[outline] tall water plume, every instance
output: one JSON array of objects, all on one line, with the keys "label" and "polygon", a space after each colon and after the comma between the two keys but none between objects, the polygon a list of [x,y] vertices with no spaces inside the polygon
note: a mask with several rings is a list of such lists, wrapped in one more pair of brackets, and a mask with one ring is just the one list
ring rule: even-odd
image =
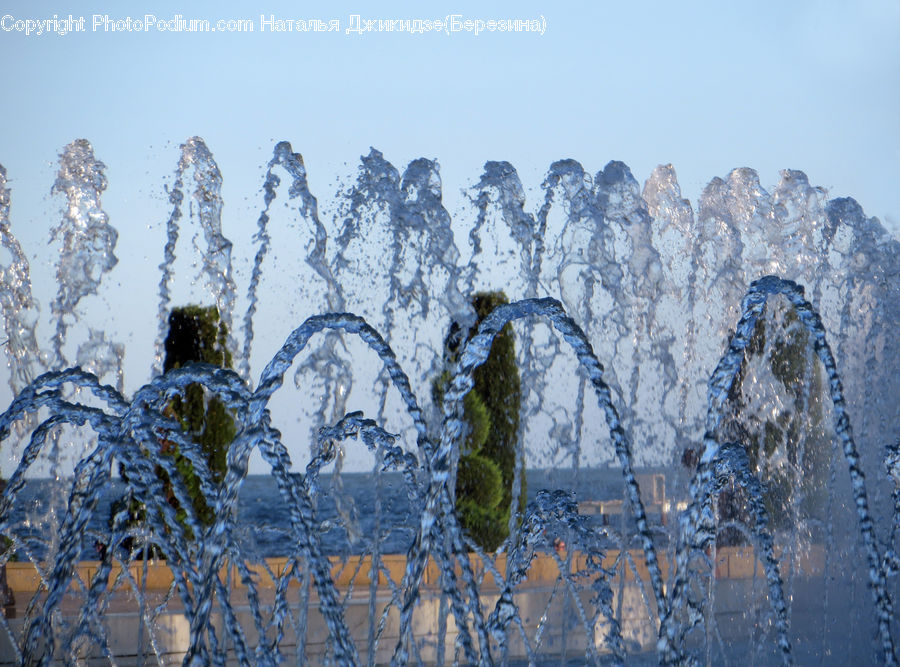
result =
[{"label": "tall water plume", "polygon": [[[661,661],[725,661],[741,655],[788,663],[808,657],[894,661],[897,498],[895,444],[899,433],[900,245],[852,199],[830,200],[799,171],[785,171],[770,195],[751,169],[739,169],[708,184],[695,207],[685,199],[671,165],[655,168],[642,189],[626,165],[613,161],[593,176],[574,159],[552,163],[534,203],[510,163],[489,161],[450,223],[437,161],[416,159],[402,173],[373,148],[337,198],[336,217],[321,216],[302,158],[287,142],[278,143],[266,168],[255,234],[230,229],[226,235],[221,171],[201,138],[185,142],[168,196],[154,377],[128,397],[120,368],[124,350],[103,321],[76,319],[115,261],[116,232],[100,205],[106,171],[85,140],[66,146],[54,191],[66,195],[65,215],[54,233],[62,245],[50,345],[40,346],[26,255],[10,232],[10,192],[0,168],[0,235],[8,255],[1,294],[14,402],[0,417],[3,446],[17,428],[26,437],[9,485],[0,498],[0,531],[22,557],[36,564],[47,593],[18,626],[6,618],[0,624],[23,663],[95,652],[113,662],[120,651],[107,613],[129,589],[149,634],[137,652],[165,659],[165,623],[186,619],[186,662],[275,662],[313,652],[316,623],[328,634],[320,656],[340,663],[542,660],[577,653],[590,663],[656,652]],[[464,432],[461,402],[497,331],[514,323],[524,392],[516,489],[530,468],[551,466],[547,487],[518,500],[509,537],[498,553],[484,553],[460,528],[454,501],[455,466]],[[239,373],[197,365],[160,375],[161,347],[171,306],[184,298],[218,306]],[[171,398],[195,382],[226,405],[237,425],[224,485],[212,484],[200,449],[171,417]],[[76,460],[53,536],[33,531],[14,510],[42,458],[59,465],[53,439],[61,426],[93,444]],[[470,294],[502,288],[512,302],[490,314],[462,348],[441,405],[431,405],[431,384],[445,368],[444,343],[452,324],[471,327]],[[130,490],[146,504],[145,524],[139,530],[118,517],[106,531],[90,527],[113,480],[114,461],[124,466]],[[238,508],[254,459],[277,489],[283,523],[242,524]],[[174,577],[167,592],[144,591],[130,539],[163,552]],[[198,470],[200,492],[216,514],[212,527],[197,519],[169,442]],[[374,467],[372,515],[364,516],[341,470],[362,463]],[[578,483],[606,465],[621,473],[612,498],[584,499]],[[720,569],[750,544],[761,567],[740,589]],[[267,531],[282,536],[291,553],[276,569],[256,542]],[[877,634],[877,643],[838,644],[835,635],[849,612],[854,634]],[[75,568],[99,539],[106,549],[95,570]],[[248,276],[232,271],[232,253],[251,248]],[[237,283],[247,279],[246,313],[236,329]],[[549,563],[556,573],[541,590],[537,571]],[[812,561],[822,590],[810,594],[808,569]],[[593,506],[615,519],[601,524],[585,513]],[[166,501],[165,476],[185,516]],[[799,603],[809,598],[819,605],[813,621]],[[727,633],[741,623],[751,628],[737,640]],[[406,499],[403,511],[387,511],[396,496]],[[738,613],[723,607],[742,590]],[[387,544],[406,552],[399,567]]]}]

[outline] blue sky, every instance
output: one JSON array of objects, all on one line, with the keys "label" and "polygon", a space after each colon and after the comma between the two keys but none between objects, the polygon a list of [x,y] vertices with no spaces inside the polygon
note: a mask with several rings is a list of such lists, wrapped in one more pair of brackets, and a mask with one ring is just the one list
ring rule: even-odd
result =
[{"label": "blue sky", "polygon": [[[178,160],[178,145],[193,134],[205,138],[225,176],[225,234],[238,243],[251,237],[259,210],[262,170],[276,142],[287,138],[305,158],[312,190],[322,201],[334,194],[336,175],[352,172],[360,156],[376,146],[400,169],[416,157],[439,158],[448,208],[452,211],[460,189],[476,181],[486,160],[510,160],[528,185],[537,186],[551,161],[575,158],[594,173],[612,159],[625,160],[641,183],[658,163],[674,163],[684,193],[694,201],[709,180],[741,165],[758,169],[764,187],[775,186],[780,168],[800,168],[833,196],[852,196],[900,237],[900,4],[895,1],[826,2],[602,2],[432,3],[335,3],[239,2],[121,3],[6,2],[0,12],[17,20],[84,15],[88,32],[63,36],[0,31],[0,57],[4,94],[0,109],[0,163],[7,167],[12,196],[12,228],[31,257],[36,284],[53,271],[48,230],[59,222],[61,199],[49,196],[59,151],[75,138],[88,138],[108,168],[104,207],[120,234],[116,283],[136,286],[154,306],[167,206],[163,189]],[[546,20],[545,34],[346,34],[352,13],[367,18],[442,18],[453,13],[465,19],[517,18]],[[161,18],[252,19],[254,33],[107,33],[90,30],[94,13],[121,19],[152,13]],[[260,17],[339,19],[341,31],[327,34],[260,33]],[[9,400],[4,376],[0,402]]]},{"label": "blue sky", "polygon": [[[344,162],[352,164],[374,144],[399,166],[418,156],[440,158],[447,193],[477,178],[484,160],[505,158],[538,180],[552,160],[572,156],[594,172],[611,159],[624,160],[642,181],[656,164],[673,162],[686,193],[694,197],[710,179],[740,165],[757,168],[766,187],[775,183],[780,168],[800,168],[834,196],[855,195],[869,214],[900,222],[900,3],[888,1],[708,3],[686,2],[509,3],[485,10],[482,3],[442,3],[425,12],[420,3],[335,3],[156,3],[152,5],[109,3],[6,2],[4,12],[18,18],[99,14],[139,18],[149,11],[162,18],[254,19],[254,34],[73,33],[64,37],[0,32],[5,98],[1,106],[0,160],[13,178],[16,220],[32,214],[30,198],[48,193],[40,171],[70,141],[81,136],[91,140],[111,179],[123,187],[160,188],[154,168],[171,171],[179,143],[193,134],[205,137],[229,182],[255,197],[259,170],[277,140],[287,139],[302,153],[321,194]],[[345,34],[351,13],[373,18],[425,18],[459,14],[466,18],[545,17],[545,34]],[[259,33],[259,16],[340,19],[341,32],[322,34]]]}]

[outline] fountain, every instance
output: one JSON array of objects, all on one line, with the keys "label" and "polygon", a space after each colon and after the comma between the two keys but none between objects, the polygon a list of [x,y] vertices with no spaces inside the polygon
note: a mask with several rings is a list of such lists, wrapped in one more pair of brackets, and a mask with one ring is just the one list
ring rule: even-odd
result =
[{"label": "fountain", "polygon": [[[13,233],[6,173],[0,166],[1,304],[14,400],[0,417],[0,443],[16,465],[0,498],[0,534],[9,541],[0,558],[17,599],[0,620],[0,664],[140,664],[411,663],[706,662],[895,662],[900,470],[898,442],[900,245],[852,199],[829,200],[798,171],[786,171],[772,194],[762,188],[754,171],[740,168],[706,186],[696,213],[681,193],[672,166],[657,167],[641,190],[626,165],[613,161],[593,178],[573,159],[551,164],[536,213],[527,212],[525,189],[511,164],[490,161],[453,218],[443,206],[438,163],[416,159],[402,175],[373,148],[326,216],[309,190],[303,159],[282,141],[267,166],[257,230],[250,243],[234,246],[222,232],[222,174],[202,139],[186,141],[170,187],[151,380],[125,393],[124,349],[107,322],[82,322],[80,312],[116,265],[117,233],[101,205],[106,169],[83,139],[64,148],[54,189],[68,202],[54,236],[60,244],[50,346],[41,346],[28,260]],[[495,337],[508,322],[514,325],[523,395],[510,536],[495,553],[486,553],[459,528],[453,480],[466,431],[462,402]],[[161,374],[168,312],[181,299],[217,306],[237,371],[196,363]],[[171,412],[171,401],[197,383],[226,406],[236,425],[223,484],[213,484],[203,453]],[[495,309],[461,347],[440,406],[427,400],[445,362],[444,343],[450,324],[474,325],[467,294],[502,288],[512,301]],[[215,522],[200,522],[168,443],[174,443],[196,473]],[[144,505],[142,522],[108,511],[110,489],[126,491]],[[249,248],[246,298],[240,299],[232,255]],[[610,479],[614,497],[595,497]]]}]

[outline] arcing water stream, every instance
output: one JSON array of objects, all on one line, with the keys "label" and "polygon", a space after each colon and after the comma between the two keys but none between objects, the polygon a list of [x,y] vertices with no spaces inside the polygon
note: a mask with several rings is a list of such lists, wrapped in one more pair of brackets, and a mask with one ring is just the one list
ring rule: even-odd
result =
[{"label": "arcing water stream", "polygon": [[[894,663],[898,504],[896,443],[900,426],[900,317],[900,246],[851,199],[830,200],[800,172],[788,171],[770,195],[750,169],[739,169],[707,185],[695,216],[670,166],[656,168],[641,191],[626,165],[613,161],[593,178],[571,159],[551,164],[537,213],[528,213],[524,187],[510,164],[490,162],[455,221],[443,206],[438,164],[421,158],[400,174],[377,150],[363,158],[356,183],[346,186],[333,219],[321,218],[301,157],[279,142],[267,167],[243,319],[239,320],[233,244],[223,234],[222,174],[201,138],[185,142],[172,185],[160,280],[159,333],[151,380],[127,397],[122,376],[123,349],[98,322],[89,322],[73,368],[66,350],[80,308],[115,266],[116,231],[101,207],[106,169],[83,139],[65,147],[55,188],[69,203],[54,234],[61,244],[51,344],[41,347],[27,258],[12,233],[6,172],[0,166],[0,238],[9,255],[0,292],[14,400],[0,418],[3,448],[18,464],[0,499],[0,532],[13,542],[0,558],[33,561],[44,587],[17,621],[1,620],[14,661],[39,665],[96,655],[116,665],[123,660],[109,612],[129,589],[142,627],[136,659],[167,659],[160,628],[174,605],[189,631],[184,664],[262,663],[310,659],[316,613],[324,622],[324,662],[495,662],[578,657],[592,663],[654,655],[662,662],[729,661],[748,654],[761,661],[872,659]],[[527,468],[560,468],[554,484],[511,518],[512,534],[496,555],[482,552],[462,530],[454,508],[454,473],[465,431],[461,402],[502,326],[515,324],[524,393],[515,493]],[[239,373],[197,364],[161,375],[162,349],[178,258],[194,256],[192,299],[217,305]],[[291,556],[267,588],[257,579],[264,562],[243,539],[235,508],[253,456],[262,458],[290,513]],[[226,404],[237,427],[224,484],[213,484],[204,457],[166,407],[193,382]],[[474,322],[466,294],[502,288],[513,303],[495,309],[463,348],[441,405],[430,405],[431,384],[444,368],[444,341],[451,324]],[[337,585],[320,536],[332,528],[319,516],[320,473],[328,468],[349,551],[369,557],[349,585]],[[584,470],[609,465],[622,471],[621,520],[605,526],[588,520],[571,490]],[[356,438],[375,463],[374,534],[361,532],[352,494],[339,481]],[[86,530],[117,467],[146,509],[142,527],[113,516],[107,535]],[[401,574],[389,571],[381,542],[394,529],[379,500],[397,491],[409,496],[415,530]],[[722,604],[738,590],[719,577],[719,548],[753,544],[763,569],[742,591],[737,617],[725,617]],[[49,460],[59,490],[48,511],[22,521],[14,510],[30,471],[39,459]],[[175,579],[160,601],[127,569],[141,553],[120,548],[130,538],[163,555]],[[648,512],[673,513],[672,500],[650,501],[639,474],[645,466],[668,466],[669,488],[691,475],[683,512],[663,526]],[[199,522],[174,459],[162,454],[162,441],[175,443],[197,472],[215,524]],[[99,539],[105,547],[98,567],[83,579],[76,562]],[[559,574],[536,587],[534,570],[543,553],[556,560]],[[264,310],[272,282],[291,285],[292,301]],[[273,229],[279,196],[287,207],[291,228]],[[167,501],[158,468],[165,471],[185,518]],[[362,634],[350,609],[360,593],[366,601]],[[800,565],[814,547],[825,556],[812,574]],[[387,488],[383,472],[401,470],[404,489]],[[186,244],[188,224],[198,224],[205,243]],[[553,551],[552,535],[566,535],[567,552]],[[426,583],[429,562],[437,566],[434,593]],[[468,251],[461,254],[460,221],[466,229]],[[297,392],[282,386],[291,367]],[[240,355],[234,324],[242,320]],[[284,312],[307,314],[287,323]]]}]

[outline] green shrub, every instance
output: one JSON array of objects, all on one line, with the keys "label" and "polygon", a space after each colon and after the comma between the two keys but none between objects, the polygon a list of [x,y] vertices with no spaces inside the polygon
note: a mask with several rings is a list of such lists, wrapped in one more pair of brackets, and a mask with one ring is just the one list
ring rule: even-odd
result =
[{"label": "green shrub", "polygon": [[[730,411],[729,426],[745,443],[751,468],[765,486],[764,504],[775,529],[786,529],[810,519],[823,520],[831,444],[825,409],[825,380],[808,333],[793,308],[773,299],[758,319],[738,375],[729,394]],[[751,369],[767,370],[776,383],[774,400],[760,404],[758,397],[751,401],[753,387],[749,386]]]},{"label": "green shrub", "polygon": [[[0,535],[0,556],[3,556],[12,544],[12,540],[5,535]],[[6,489],[7,482],[4,478],[0,477],[0,494]],[[17,561],[17,556],[15,552],[8,557],[8,561],[12,562]],[[2,587],[0,587],[0,599],[2,599],[3,595]]]},{"label": "green shrub", "polygon": [[[468,426],[468,432],[462,448],[462,455],[478,452],[487,440],[491,427],[491,420],[484,402],[476,391],[471,391],[463,398],[464,420]],[[442,404],[446,387],[451,379],[450,371],[445,371],[435,383],[433,387],[433,401],[438,407]]]},{"label": "green shrub", "polygon": [[458,497],[470,499],[477,505],[491,511],[498,510],[504,496],[503,478],[498,465],[489,458],[477,454],[461,455],[458,466],[456,491]]},{"label": "green shrub", "polygon": [[[464,399],[464,418],[469,432],[460,454],[456,483],[456,505],[460,523],[472,540],[485,550],[494,552],[507,537],[512,501],[512,490],[516,464],[521,396],[520,380],[516,360],[514,331],[508,323],[494,339],[488,358],[474,373],[474,386]],[[478,320],[468,334],[469,339],[476,333],[478,324],[499,305],[509,303],[503,292],[476,293],[471,300]],[[454,323],[446,342],[448,366],[457,363],[460,344],[457,338],[460,327]],[[448,370],[434,384],[433,397],[437,405],[441,403],[450,375]],[[527,496],[524,475],[521,481],[520,498]]]},{"label": "green shrub", "polygon": [[[182,395],[174,397],[164,411],[167,415],[176,419],[183,429],[200,448],[206,460],[214,484],[223,483],[227,468],[227,451],[236,434],[235,423],[226,406],[217,398],[209,395],[202,385],[195,383],[187,386]],[[164,373],[179,368],[191,362],[202,362],[231,369],[232,357],[226,346],[228,330],[221,321],[216,307],[186,306],[173,309],[169,318],[169,330],[165,343]],[[214,508],[210,507],[203,495],[199,478],[190,462],[179,450],[174,442],[162,440],[162,455],[174,458],[175,466],[187,490],[196,519],[203,525],[211,525],[215,520]],[[118,499],[112,506],[110,524],[117,513],[127,509],[126,525],[134,525],[144,520],[147,511],[142,503],[131,497]],[[156,474],[163,481],[167,502],[175,508],[177,518],[187,529],[189,537],[194,537],[186,521],[187,513],[174,495],[172,482],[164,468],[158,464]],[[123,469],[120,476],[128,481]]]},{"label": "green shrub", "polygon": [[[227,470],[227,451],[236,434],[234,421],[224,404],[216,397],[210,396],[200,383],[187,386],[183,395],[173,399],[168,408],[204,454],[214,484],[222,484]],[[164,372],[179,368],[191,362],[203,362],[230,369],[233,361],[226,345],[228,330],[221,321],[216,307],[187,306],[174,309],[169,317],[169,332],[165,342]],[[211,525],[215,519],[213,508],[209,507],[200,489],[200,480],[189,461],[173,446],[163,448],[164,454],[173,456],[178,470],[187,488],[197,519],[204,525]],[[157,473],[165,480],[169,502],[178,509],[178,517],[182,522],[187,513],[178,504],[171,489],[171,483],[162,467],[157,467]]]}]

